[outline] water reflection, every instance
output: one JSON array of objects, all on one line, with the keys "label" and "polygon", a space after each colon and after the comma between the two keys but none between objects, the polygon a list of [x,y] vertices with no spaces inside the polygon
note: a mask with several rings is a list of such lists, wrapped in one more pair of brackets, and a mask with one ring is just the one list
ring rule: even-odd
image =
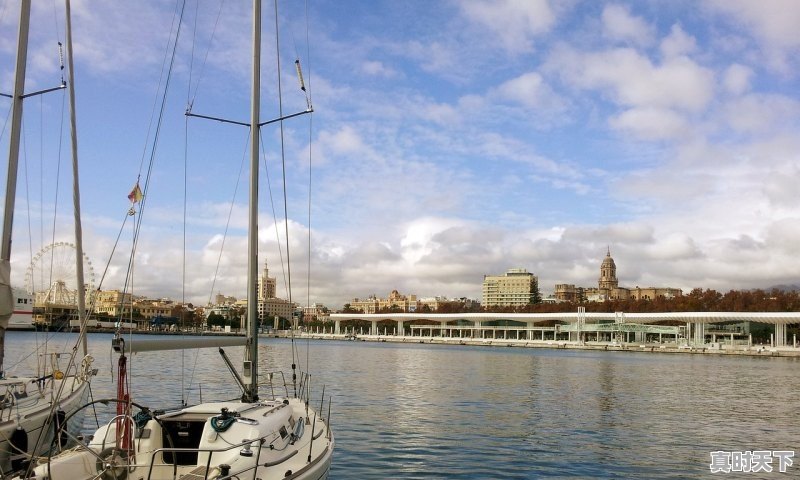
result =
[{"label": "water reflection", "polygon": [[[749,358],[649,353],[589,352],[535,349],[352,342],[312,342],[307,354],[305,341],[297,342],[294,356],[290,341],[268,338],[259,348],[261,369],[289,371],[290,363],[311,364],[313,393],[318,398],[324,382],[326,394],[334,395],[331,422],[337,441],[331,479],[490,478],[538,478],[546,476],[594,478],[692,478],[707,475],[710,450],[800,450],[800,406],[795,397],[800,387],[799,360],[782,358]],[[202,389],[204,399],[237,397],[238,391],[213,348],[183,358],[176,352],[133,357],[135,387],[148,402],[158,405],[180,399],[181,372],[196,371],[190,382],[193,401]],[[112,396],[110,336],[92,335],[89,342],[101,374],[93,385],[95,396]],[[17,355],[34,343],[32,334],[9,333],[9,356]],[[228,351],[235,366],[241,362],[241,348]]]}]

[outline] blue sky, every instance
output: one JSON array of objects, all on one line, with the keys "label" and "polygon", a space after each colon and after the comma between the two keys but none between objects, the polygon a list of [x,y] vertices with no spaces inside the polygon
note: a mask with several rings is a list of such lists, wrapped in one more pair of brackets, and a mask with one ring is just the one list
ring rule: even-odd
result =
[{"label": "blue sky", "polygon": [[[521,266],[538,275],[545,294],[557,283],[596,286],[601,260],[610,246],[622,286],[734,289],[800,283],[800,230],[797,180],[800,176],[800,100],[798,96],[800,3],[791,0],[649,1],[476,1],[310,1],[307,10],[302,2],[279,3],[284,112],[298,111],[306,105],[295,81],[292,62],[300,56],[316,113],[284,124],[293,298],[337,307],[355,297],[390,292],[479,298],[482,276]],[[136,266],[134,293],[204,302],[215,292],[244,297],[245,286],[246,173],[239,175],[248,135],[246,128],[183,118],[189,97],[196,113],[244,120],[248,119],[250,2],[226,1],[214,31],[219,2],[204,1],[187,5],[153,167]],[[148,129],[175,9],[174,2],[72,1],[85,247],[99,278],[129,205],[126,197],[147,159]],[[40,246],[71,237],[67,143],[63,144],[61,175],[56,179],[62,96],[52,94],[25,103],[25,159],[29,182],[18,189],[12,278],[20,278]],[[61,2],[35,1],[26,90],[44,88],[59,82],[57,40],[64,37]],[[262,116],[269,119],[277,115],[273,4],[265,2]],[[0,91],[11,91],[18,4],[4,0],[0,4]],[[260,259],[266,259],[285,297],[285,279],[263,172]],[[263,132],[272,192],[281,197],[279,130],[274,126]],[[102,287],[121,288],[127,259],[117,253]],[[184,159],[187,163],[186,283],[182,282]],[[311,290],[307,291],[309,181],[311,186]],[[212,284],[229,210],[232,214],[216,281]],[[52,227],[56,184],[60,189],[55,234]],[[119,250],[130,251],[130,229],[126,227]],[[284,231],[283,205],[276,205],[278,230]],[[11,103],[0,99],[3,123]],[[0,144],[7,151],[7,127]]]}]

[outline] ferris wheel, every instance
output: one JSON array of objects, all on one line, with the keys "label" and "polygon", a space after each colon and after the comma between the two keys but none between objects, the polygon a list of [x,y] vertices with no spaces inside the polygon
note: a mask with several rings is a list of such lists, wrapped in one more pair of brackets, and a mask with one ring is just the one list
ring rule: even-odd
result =
[{"label": "ferris wheel", "polygon": [[[77,306],[77,293],[78,289],[77,274],[77,250],[74,244],[66,242],[57,242],[48,245],[41,249],[33,258],[26,272],[25,281],[27,292],[34,296],[34,305],[44,305]],[[84,252],[83,257],[83,268],[85,291],[90,293],[94,291],[95,276],[91,262]]]}]

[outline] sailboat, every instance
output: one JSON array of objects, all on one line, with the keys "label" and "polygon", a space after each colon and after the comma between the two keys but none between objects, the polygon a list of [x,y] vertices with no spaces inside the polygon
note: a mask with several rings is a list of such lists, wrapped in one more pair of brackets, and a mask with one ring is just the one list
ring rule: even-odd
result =
[{"label": "sailboat", "polygon": [[[5,334],[12,316],[32,312],[30,297],[11,287],[10,257],[21,127],[23,98],[55,90],[51,89],[25,94],[24,90],[30,10],[30,0],[21,0],[21,6],[14,88],[12,102],[8,171],[0,259],[0,467],[3,475],[19,470],[27,465],[32,456],[52,451],[52,447],[65,445],[69,440],[67,431],[80,431],[81,425],[73,415],[86,401],[89,391],[89,381],[93,374],[91,357],[86,354],[85,331],[79,335],[79,342],[83,339],[83,360],[76,361],[77,343],[72,353],[52,353],[40,356],[37,371],[32,376],[6,377],[3,373]],[[77,141],[75,127],[74,83],[72,61],[71,27],[67,8],[67,55],[69,63],[69,77],[68,90],[70,101],[76,246],[80,254],[77,268],[78,278],[78,315],[83,324],[85,312],[83,284],[79,194],[77,171]],[[68,416],[74,418],[71,424],[65,423]]]},{"label": "sailboat", "polygon": [[[21,478],[45,480],[120,479],[131,478],[152,480],[165,479],[267,479],[278,478],[308,480],[326,479],[329,473],[335,441],[329,424],[330,398],[328,402],[328,421],[323,417],[324,393],[318,411],[311,405],[307,376],[302,375],[299,383],[294,372],[289,381],[282,381],[277,396],[274,381],[284,376],[269,376],[271,396],[263,399],[259,392],[258,353],[257,268],[257,224],[260,127],[268,123],[260,120],[260,92],[261,0],[253,0],[253,53],[250,134],[250,192],[249,199],[247,336],[234,338],[200,337],[166,341],[117,336],[113,346],[121,355],[116,416],[96,430],[88,443],[54,456]],[[243,344],[245,348],[242,372],[237,371],[221,347],[219,351],[242,392],[239,399],[202,403],[167,411],[140,406],[131,400],[131,393],[125,390],[125,357],[131,353],[168,349],[218,346],[222,343],[228,345]],[[276,121],[301,114],[286,115]],[[141,410],[134,415],[133,406]]]}]

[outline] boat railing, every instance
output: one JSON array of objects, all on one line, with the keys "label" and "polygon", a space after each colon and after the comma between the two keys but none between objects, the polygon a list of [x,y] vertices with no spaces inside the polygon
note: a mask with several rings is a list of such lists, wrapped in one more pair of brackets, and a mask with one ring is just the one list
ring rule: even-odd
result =
[{"label": "boat railing", "polygon": [[6,388],[0,395],[0,421],[5,421],[10,420],[15,413],[14,408],[17,404],[18,400],[27,397],[27,382],[23,381],[7,381],[2,385]]},{"label": "boat railing", "polygon": [[71,366],[69,360],[72,355],[70,352],[49,352],[47,353],[41,353],[38,355],[37,368],[37,376],[43,379],[53,377],[60,379],[68,373],[61,369],[61,359],[66,358],[68,363],[67,368],[71,370]]},{"label": "boat railing", "polygon": [[[71,364],[67,366],[67,372],[62,370],[58,359],[70,356],[70,353],[59,352],[55,353],[40,354],[36,377],[14,378],[5,378],[0,389],[0,421],[5,421],[11,418],[12,412],[19,402],[37,393],[41,396],[48,392],[52,397],[57,394],[54,388],[49,388],[50,384],[56,381],[62,381],[67,377],[67,373],[74,372],[77,381],[69,383],[68,391],[74,391],[80,382],[88,380],[97,371],[91,368],[93,358],[89,356],[84,357],[79,367]],[[30,391],[31,386],[35,386],[34,390]]]},{"label": "boat railing", "polygon": [[[187,448],[177,448],[165,447],[153,450],[150,454],[150,459],[147,479],[152,478],[154,469],[177,468],[178,464],[156,461],[159,454],[163,457],[165,453],[172,453],[174,459],[176,454],[183,452],[190,453],[197,453],[199,458],[200,454],[207,453],[208,455],[204,466],[200,465],[191,472],[193,479],[204,480],[211,478],[243,478],[246,473],[252,471],[255,480],[262,449],[267,442],[267,438],[263,437],[255,440],[245,439],[236,444],[231,444],[224,448],[219,449]],[[229,452],[240,448],[239,455],[247,457],[253,455],[255,449],[255,461],[251,463],[245,468],[234,472],[221,470],[231,467],[226,465],[211,466],[214,454]],[[268,466],[273,466],[281,464],[295,455],[298,451],[294,451],[276,460],[268,462]],[[136,468],[137,464],[130,464],[128,468]]]},{"label": "boat railing", "polygon": [[[190,478],[197,480],[207,480],[211,478],[225,478],[237,476],[241,477],[252,469],[255,478],[255,470],[258,466],[262,446],[267,443],[267,436],[254,440],[246,439],[236,444],[230,444],[224,448],[163,447],[151,451],[149,462],[142,464],[137,463],[131,451],[119,456],[126,449],[117,447],[114,440],[107,438],[112,430],[107,428],[106,435],[102,440],[99,453],[91,449],[88,450],[97,458],[98,469],[103,468],[115,471],[114,475],[119,475],[120,469],[126,469],[129,473],[140,467],[148,467],[147,480],[152,479],[155,470],[175,469],[182,465],[175,462],[163,461],[165,454],[170,454],[175,459],[179,453],[190,453],[197,454],[200,459],[200,454],[207,453],[207,459],[204,466],[198,465],[191,473]],[[211,467],[213,455],[240,449],[240,456],[252,456],[253,443],[258,443],[256,459],[253,465],[236,472],[220,471],[223,465]],[[137,422],[129,415],[118,415],[111,419],[108,424],[123,422],[129,424],[132,429]],[[294,453],[269,463],[273,465],[277,465],[287,460],[293,456]],[[106,448],[107,443],[114,446]]]},{"label": "boat railing", "polygon": [[283,371],[273,371],[264,373],[259,376],[265,379],[264,384],[268,385],[272,399],[276,399],[275,389],[283,387],[283,393],[286,397],[290,397],[290,385],[294,390],[294,382],[287,382],[286,376]]},{"label": "boat railing", "polygon": [[266,385],[270,388],[271,399],[277,399],[275,389],[282,390],[278,395],[282,394],[286,397],[295,397],[304,399],[310,402],[310,391],[311,375],[301,371],[298,379],[296,373],[289,374],[291,380],[287,379],[287,374],[281,371],[274,371],[261,374],[259,378],[264,380],[259,382],[262,385]]}]

